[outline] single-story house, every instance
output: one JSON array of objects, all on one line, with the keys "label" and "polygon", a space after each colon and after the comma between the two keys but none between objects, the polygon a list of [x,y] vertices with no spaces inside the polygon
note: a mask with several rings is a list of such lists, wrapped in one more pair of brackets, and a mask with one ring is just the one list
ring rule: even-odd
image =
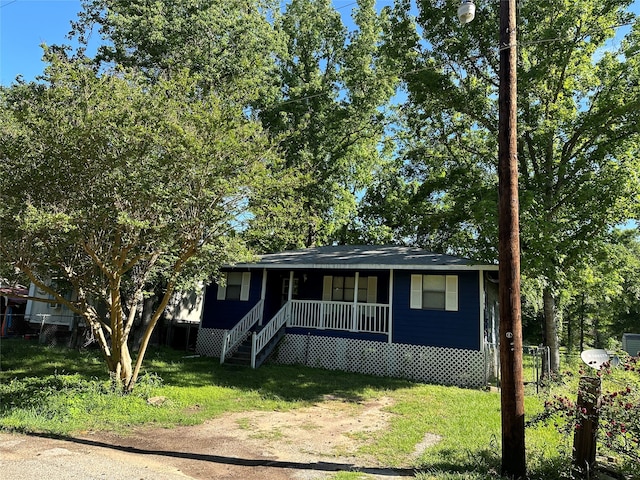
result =
[{"label": "single-story house", "polygon": [[253,263],[237,264],[223,268],[224,281],[206,288],[202,319],[196,345],[197,354],[219,357],[222,363],[244,358],[255,368],[269,356],[270,361],[405,378],[433,383],[467,386],[484,386],[491,372],[497,326],[497,266],[408,247],[392,246],[329,246],[265,255]]},{"label": "single-story house", "polygon": [[[26,320],[36,328],[47,326],[56,326],[71,331],[73,327],[79,320],[77,316],[65,305],[57,302],[53,297],[42,290],[32,283],[29,288],[29,299],[27,302],[25,314]],[[72,292],[68,292],[64,295],[68,300],[72,299]]]}]

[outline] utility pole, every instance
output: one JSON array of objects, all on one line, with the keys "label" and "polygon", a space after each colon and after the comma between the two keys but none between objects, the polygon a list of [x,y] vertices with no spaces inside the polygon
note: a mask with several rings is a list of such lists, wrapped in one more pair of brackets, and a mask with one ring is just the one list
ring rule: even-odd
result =
[{"label": "utility pole", "polygon": [[502,427],[502,475],[515,479],[526,479],[524,401],[524,391],[522,365],[522,329],[521,320],[519,215],[517,153],[517,72],[516,23],[516,0],[500,0],[500,31],[499,118],[499,283],[501,399]]}]

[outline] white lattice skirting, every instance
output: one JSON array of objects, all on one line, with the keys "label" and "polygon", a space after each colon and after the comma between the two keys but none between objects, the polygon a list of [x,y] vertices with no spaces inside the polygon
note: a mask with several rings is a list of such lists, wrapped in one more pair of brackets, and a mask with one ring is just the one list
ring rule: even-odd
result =
[{"label": "white lattice skirting", "polygon": [[206,356],[219,357],[221,356],[223,338],[225,330],[204,328],[199,328],[196,344],[196,353]]},{"label": "white lattice skirting", "polygon": [[[301,364],[306,366],[409,379],[420,382],[478,388],[486,385],[485,353],[480,351],[398,344],[321,336],[287,334],[275,351],[270,361],[283,364]],[[220,356],[223,330],[200,329],[196,349],[197,353],[210,356]]]}]

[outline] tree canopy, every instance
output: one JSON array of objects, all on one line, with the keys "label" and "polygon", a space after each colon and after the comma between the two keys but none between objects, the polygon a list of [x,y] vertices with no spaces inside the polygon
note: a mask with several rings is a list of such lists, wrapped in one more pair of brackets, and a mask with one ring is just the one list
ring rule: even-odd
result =
[{"label": "tree canopy", "polygon": [[[275,25],[286,40],[286,51],[277,57],[279,85],[279,95],[274,103],[265,102],[260,110],[260,117],[265,127],[278,142],[283,153],[282,175],[286,172],[299,180],[298,187],[291,189],[286,197],[291,214],[279,220],[274,216],[278,211],[270,208],[257,210],[250,234],[254,244],[262,251],[274,251],[297,247],[326,244],[334,241],[346,243],[348,227],[356,217],[359,198],[368,186],[384,155],[381,146],[387,119],[383,111],[394,91],[396,79],[381,50],[386,22],[384,16],[377,15],[374,0],[359,0],[353,14],[354,30],[348,32],[339,13],[328,0],[292,0]],[[273,194],[267,190],[268,199],[274,200]]]},{"label": "tree canopy", "polygon": [[[618,25],[629,22],[628,1],[570,3],[551,0],[521,5],[518,12],[518,110],[522,267],[527,277],[543,281],[546,304],[546,344],[558,351],[554,297],[565,282],[567,272],[607,237],[613,227],[637,216],[639,195],[638,168],[640,94],[636,27],[614,52],[608,46]],[[400,2],[395,15],[394,43],[403,46],[397,57],[403,60],[408,96],[405,120],[408,130],[400,172],[406,182],[395,185],[393,194],[407,198],[398,204],[411,210],[411,214],[388,209],[384,216],[414,219],[402,234],[413,242],[441,250],[467,253],[483,259],[496,259],[497,191],[497,128],[498,10],[493,4],[478,4],[475,21],[465,26],[457,24],[454,16],[441,13],[454,10],[451,1],[418,2],[417,28],[410,21],[410,2]]]},{"label": "tree canopy", "polygon": [[[126,68],[99,74],[87,63],[50,52],[50,64],[41,83],[19,84],[0,91],[0,106],[3,118],[0,136],[3,163],[0,188],[0,246],[4,262],[24,272],[32,282],[82,317],[94,332],[111,371],[127,391],[134,386],[150,335],[175,287],[214,275],[221,264],[242,259],[243,249],[233,229],[246,209],[248,196],[271,155],[268,143],[258,123],[247,119],[241,106],[222,101],[215,95],[203,93],[194,79],[179,73],[150,84],[145,77]],[[151,280],[164,285],[163,295],[147,329],[136,363],[133,367],[127,341],[143,294]],[[75,294],[69,301],[50,281],[69,284]]]},{"label": "tree canopy", "polygon": [[200,89],[214,92],[228,101],[232,100],[244,105],[271,95],[275,87],[275,56],[282,48],[282,42],[274,31],[273,18],[278,14],[279,4],[272,0],[163,0],[151,2],[144,0],[82,0],[83,7],[71,33],[85,43],[95,29],[104,38],[93,61],[100,65],[118,65],[137,68],[151,79],[166,78],[187,70],[190,76],[198,76]]}]

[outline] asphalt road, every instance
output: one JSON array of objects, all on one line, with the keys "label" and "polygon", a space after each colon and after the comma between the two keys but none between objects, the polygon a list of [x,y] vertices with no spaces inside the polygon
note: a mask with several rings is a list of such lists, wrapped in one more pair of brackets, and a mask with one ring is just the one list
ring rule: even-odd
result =
[{"label": "asphalt road", "polygon": [[[36,435],[26,435],[0,432],[0,480],[253,480],[319,480],[332,477],[338,470],[349,470],[348,465],[342,465],[332,462],[284,462],[258,456],[250,459],[247,451],[238,451],[235,443],[226,444],[220,437],[216,442],[216,447],[227,451],[227,456],[190,454],[180,452],[151,450],[99,438],[54,438]],[[400,471],[372,468],[364,470],[370,480],[389,480],[413,477],[413,472],[409,470]],[[228,455],[231,449],[242,458],[234,458]]]},{"label": "asphalt road", "polygon": [[151,458],[139,459],[133,454],[74,441],[27,435],[0,433],[0,479],[5,480],[177,480],[186,480],[194,478],[184,474],[172,466]]}]

